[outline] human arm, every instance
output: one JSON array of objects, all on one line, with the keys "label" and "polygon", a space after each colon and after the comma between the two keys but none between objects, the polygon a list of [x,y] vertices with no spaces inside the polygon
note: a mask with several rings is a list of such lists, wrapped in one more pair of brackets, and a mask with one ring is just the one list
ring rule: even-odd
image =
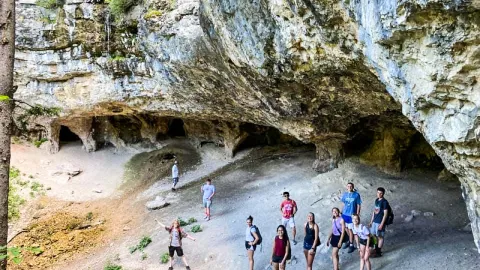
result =
[{"label": "human arm", "polygon": [[329,236],[326,244],[327,246],[328,247],[329,247],[331,239],[333,234],[333,229]]},{"label": "human arm", "polygon": [[293,217],[296,213],[298,209],[297,206],[297,205],[295,201],[293,201],[293,204],[292,215]]},{"label": "human arm", "polygon": [[371,227],[374,219],[375,211],[372,211],[372,214],[371,219],[369,223],[369,227]]},{"label": "human arm", "polygon": [[358,194],[357,201],[357,215],[359,215],[360,217],[361,207],[362,202],[360,194],[356,193]]},{"label": "human arm", "polygon": [[361,205],[360,203],[357,207],[357,215],[361,216],[360,215],[361,209]]},{"label": "human arm", "polygon": [[314,227],[314,241],[311,250],[309,252],[312,254],[316,253],[315,252],[315,248],[319,245],[321,244],[319,237],[319,228],[317,224],[315,224]]},{"label": "human arm", "polygon": [[196,238],[193,237],[188,234],[186,234],[186,238],[190,239],[194,241],[196,241]]},{"label": "human arm", "polygon": [[378,228],[380,229],[378,230],[383,230],[386,219],[388,214],[388,210],[386,209],[384,209],[384,214],[381,222]]},{"label": "human arm", "polygon": [[166,229],[168,228],[168,227],[160,222],[156,219],[154,219],[158,224]]},{"label": "human arm", "polygon": [[275,242],[276,242],[274,237],[272,248],[272,254],[270,262],[270,266],[271,265],[273,264],[273,260],[272,259],[275,253]]},{"label": "human arm", "polygon": [[341,227],[342,231],[338,245],[338,248],[341,248],[343,241],[343,239],[345,235],[345,223],[343,219],[341,219]]},{"label": "human arm", "polygon": [[256,245],[257,241],[258,243],[259,238],[256,232],[257,231],[253,232],[252,231],[253,238],[254,236],[254,241],[249,242],[249,245],[254,246],[252,245]]},{"label": "human arm", "polygon": [[285,265],[288,255],[290,247],[290,242],[288,239],[287,242],[285,249],[286,249],[284,257],[280,264],[283,265]]},{"label": "human arm", "polygon": [[356,233],[355,235],[355,241],[359,251],[360,253],[360,247],[359,249],[360,246],[359,241],[359,237]]},{"label": "human arm", "polygon": [[215,194],[215,190],[216,192],[214,185],[212,188],[213,190],[212,195],[211,193],[210,197],[206,198],[209,200],[211,200]]}]

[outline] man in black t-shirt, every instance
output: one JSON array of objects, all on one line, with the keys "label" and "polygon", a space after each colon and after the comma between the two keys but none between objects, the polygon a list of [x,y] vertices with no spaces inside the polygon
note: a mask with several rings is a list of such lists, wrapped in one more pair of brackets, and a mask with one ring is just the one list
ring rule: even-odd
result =
[{"label": "man in black t-shirt", "polygon": [[375,249],[376,253],[376,256],[382,256],[381,248],[383,247],[384,238],[386,225],[385,225],[388,214],[388,201],[383,197],[385,193],[385,190],[382,186],[377,189],[377,198],[375,201],[375,205],[374,209],[369,226],[371,227],[371,232],[377,239],[377,245]]}]

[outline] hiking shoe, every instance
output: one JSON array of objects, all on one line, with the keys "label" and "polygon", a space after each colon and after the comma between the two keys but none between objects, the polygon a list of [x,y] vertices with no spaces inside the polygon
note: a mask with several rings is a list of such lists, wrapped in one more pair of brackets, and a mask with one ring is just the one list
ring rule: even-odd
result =
[{"label": "hiking shoe", "polygon": [[176,189],[174,188],[170,189],[173,191],[176,191]]},{"label": "hiking shoe", "polygon": [[173,270],[173,267],[169,267],[168,270]]},{"label": "hiking shoe", "polygon": [[344,242],[342,248],[343,249],[347,249],[349,246],[349,242]]},{"label": "hiking shoe", "polygon": [[204,218],[206,220],[208,218],[207,214]]},{"label": "hiking shoe", "polygon": [[188,266],[186,266],[186,270],[190,270],[192,269]]},{"label": "hiking shoe", "polygon": [[348,253],[350,253],[354,252],[355,249],[353,245],[352,244],[349,248]]},{"label": "hiking shoe", "polygon": [[297,241],[295,240],[293,240],[294,245],[297,245]]}]

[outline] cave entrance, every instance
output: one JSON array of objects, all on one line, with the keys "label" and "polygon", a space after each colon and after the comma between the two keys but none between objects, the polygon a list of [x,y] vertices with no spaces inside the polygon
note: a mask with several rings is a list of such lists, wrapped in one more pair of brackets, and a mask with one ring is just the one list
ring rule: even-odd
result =
[{"label": "cave entrance", "polygon": [[182,119],[177,118],[170,120],[168,131],[168,135],[173,138],[174,137],[185,137],[186,135],[186,133],[184,127],[184,123]]},{"label": "cave entrance", "polygon": [[80,138],[67,127],[65,126],[61,126],[60,130],[60,134],[59,139],[60,143],[64,143],[75,142],[80,141]]}]

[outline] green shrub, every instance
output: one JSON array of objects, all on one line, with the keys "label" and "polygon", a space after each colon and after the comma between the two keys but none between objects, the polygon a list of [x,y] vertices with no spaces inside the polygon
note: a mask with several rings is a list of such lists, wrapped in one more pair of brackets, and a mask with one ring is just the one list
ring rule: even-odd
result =
[{"label": "green shrub", "polygon": [[159,17],[163,15],[162,11],[156,10],[148,10],[146,14],[144,15],[144,19],[147,20],[149,20],[153,18]]},{"label": "green shrub", "polygon": [[88,212],[86,216],[86,220],[87,220],[91,221],[93,218],[93,213],[92,212]]},{"label": "green shrub", "polygon": [[190,219],[189,217],[188,224],[192,224],[198,221],[194,218],[192,216]]},{"label": "green shrub", "polygon": [[183,227],[189,225],[188,223],[179,217],[178,220],[180,226]]},{"label": "green shrub", "polygon": [[20,206],[24,204],[26,202],[25,201],[21,196],[17,194],[17,188],[14,186],[10,184],[9,188],[8,199],[8,220],[14,220],[19,218],[20,216]]},{"label": "green shrub", "polygon": [[12,166],[10,169],[9,174],[9,178],[12,179],[18,178],[20,175],[20,170]]},{"label": "green shrub", "polygon": [[123,269],[122,266],[117,265],[113,264],[110,262],[109,262],[105,265],[104,270],[121,270]]},{"label": "green shrub", "polygon": [[200,225],[195,225],[191,228],[191,232],[195,233],[203,231],[202,230],[202,229]]},{"label": "green shrub", "polygon": [[39,139],[41,140],[34,141],[34,144],[38,149],[43,143],[48,141],[48,139],[44,138]]},{"label": "green shrub", "polygon": [[112,15],[117,19],[118,19],[122,18],[129,8],[131,8],[137,2],[134,0],[110,0],[108,4]]},{"label": "green shrub", "polygon": [[31,184],[31,190],[37,192],[41,190],[42,188],[43,190],[43,185],[36,181],[33,181]]},{"label": "green shrub", "polygon": [[137,250],[142,251],[143,253],[144,248],[148,246],[152,241],[150,237],[148,236],[144,236],[140,241],[138,245],[134,246],[129,248],[129,252],[132,254],[133,253]]},{"label": "green shrub", "polygon": [[42,7],[46,9],[54,9],[58,7],[58,5],[57,0],[38,0],[34,3],[36,3],[36,5]]},{"label": "green shrub", "polygon": [[164,264],[168,263],[169,261],[169,253],[167,252],[163,254],[162,254],[160,258],[161,263]]}]

